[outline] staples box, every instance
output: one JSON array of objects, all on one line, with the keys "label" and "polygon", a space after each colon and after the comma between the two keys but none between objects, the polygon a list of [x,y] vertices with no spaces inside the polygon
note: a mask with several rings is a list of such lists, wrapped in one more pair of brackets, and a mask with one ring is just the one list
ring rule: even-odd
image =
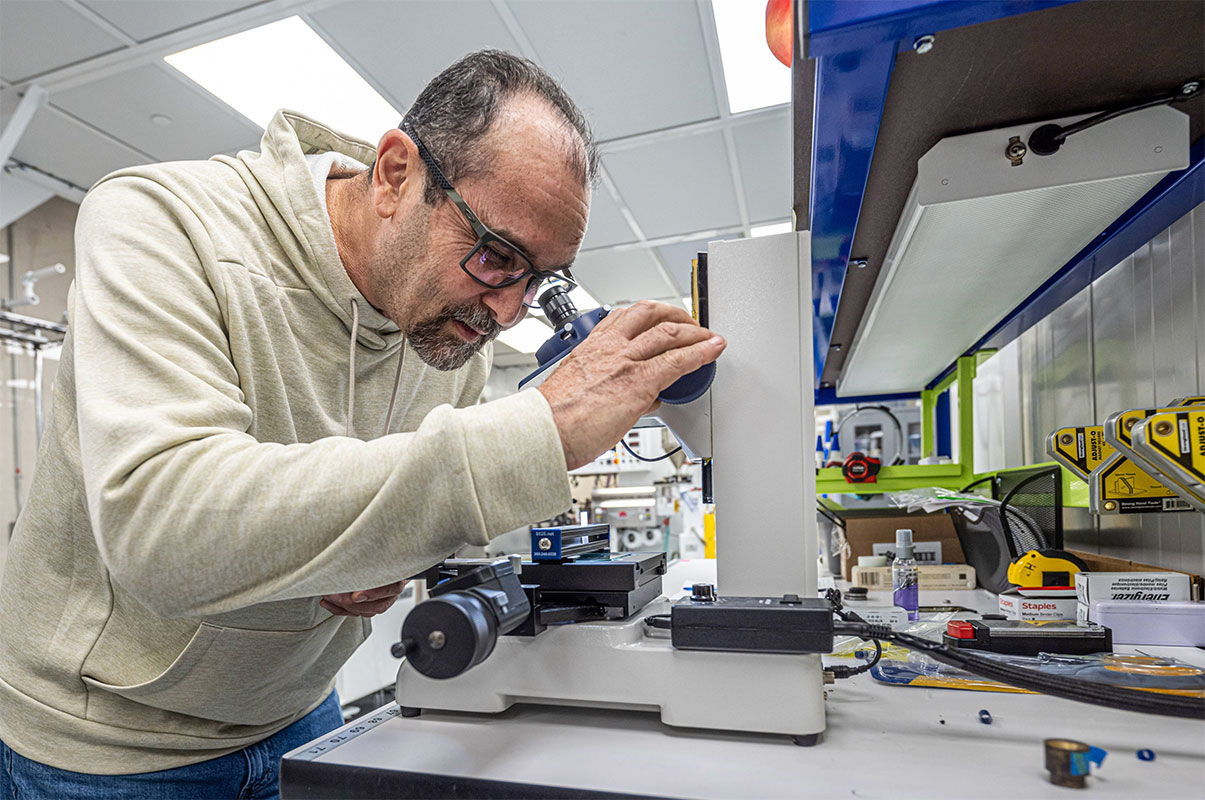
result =
[{"label": "staples box", "polygon": [[1163,601],[1186,601],[1191,599],[1191,582],[1189,574],[1174,572],[1080,572],[1075,575],[1076,598],[1078,602],[1089,607],[1098,602],[1117,601],[1136,601],[1140,602]]},{"label": "staples box", "polygon": [[998,596],[1000,613],[1009,619],[1022,620],[1076,620],[1077,602],[1075,597],[1030,598],[1022,596],[1010,590]]}]

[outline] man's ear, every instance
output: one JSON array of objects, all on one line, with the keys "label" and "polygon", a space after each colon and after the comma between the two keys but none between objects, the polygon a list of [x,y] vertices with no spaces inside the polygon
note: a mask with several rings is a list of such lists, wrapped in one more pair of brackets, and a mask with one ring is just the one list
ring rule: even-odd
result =
[{"label": "man's ear", "polygon": [[399,210],[406,193],[422,192],[422,178],[421,163],[415,144],[404,132],[396,128],[388,131],[382,136],[378,144],[376,161],[373,169],[372,180],[373,205],[378,215],[385,220],[391,217]]}]

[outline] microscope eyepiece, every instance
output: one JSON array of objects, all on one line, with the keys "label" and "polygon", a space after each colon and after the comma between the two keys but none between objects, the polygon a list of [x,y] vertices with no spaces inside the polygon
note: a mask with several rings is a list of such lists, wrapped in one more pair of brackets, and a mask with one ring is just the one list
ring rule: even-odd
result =
[{"label": "microscope eyepiece", "polygon": [[579,313],[569,295],[569,285],[562,283],[556,283],[547,289],[539,296],[538,301],[554,330],[558,330],[579,316]]}]

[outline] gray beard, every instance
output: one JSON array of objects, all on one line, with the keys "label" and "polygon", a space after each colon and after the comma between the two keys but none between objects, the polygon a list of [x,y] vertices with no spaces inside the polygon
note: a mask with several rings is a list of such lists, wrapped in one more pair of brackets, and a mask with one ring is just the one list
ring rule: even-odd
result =
[{"label": "gray beard", "polygon": [[[440,371],[449,371],[461,368],[489,341],[496,337],[501,331],[501,327],[487,310],[473,304],[446,307],[439,315],[417,323],[409,333],[409,344],[424,363]],[[449,334],[441,329],[450,320],[458,320],[471,327],[486,332],[477,342],[468,342],[454,334]]]}]

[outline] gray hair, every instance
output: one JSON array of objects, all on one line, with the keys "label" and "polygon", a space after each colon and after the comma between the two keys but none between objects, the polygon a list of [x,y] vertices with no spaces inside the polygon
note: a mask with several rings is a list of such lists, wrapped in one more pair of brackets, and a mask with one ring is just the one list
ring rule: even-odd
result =
[{"label": "gray hair", "polygon": [[[567,129],[576,132],[582,143],[582,150],[572,145],[566,154],[569,164],[585,184],[592,185],[597,176],[599,155],[590,126],[583,113],[553,77],[530,60],[500,50],[482,50],[465,56],[441,72],[424,88],[405,115],[405,121],[410,124],[439,163],[449,180],[463,179],[488,172],[488,154],[476,145],[488,133],[504,103],[515,96],[529,94],[544,100],[560,114]],[[428,178],[424,193],[425,202],[432,205],[444,196],[440,187]]]}]

